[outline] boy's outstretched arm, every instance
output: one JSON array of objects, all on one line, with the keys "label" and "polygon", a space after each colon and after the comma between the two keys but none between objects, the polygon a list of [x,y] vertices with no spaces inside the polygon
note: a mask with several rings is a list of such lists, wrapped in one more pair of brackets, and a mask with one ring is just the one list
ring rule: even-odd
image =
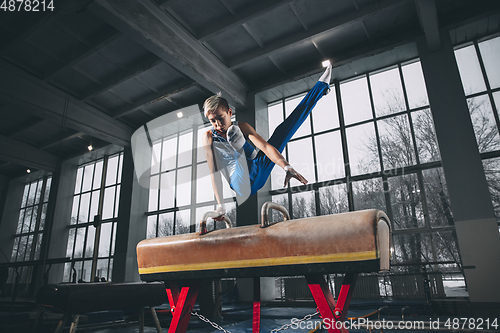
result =
[{"label": "boy's outstretched arm", "polygon": [[226,213],[223,202],[222,188],[222,178],[220,172],[218,172],[216,163],[214,155],[212,143],[213,143],[213,138],[211,133],[212,132],[208,131],[202,134],[202,141],[204,149],[205,156],[209,167],[212,185],[216,199],[218,204],[217,209],[221,214],[222,217]]},{"label": "boy's outstretched arm", "polygon": [[286,187],[290,179],[294,178],[303,184],[307,184],[307,180],[291,166],[277,149],[266,141],[257,133],[253,127],[248,124],[244,122],[239,122],[239,126],[244,135],[258,148],[273,162],[285,170],[286,174],[284,183],[284,187]]}]

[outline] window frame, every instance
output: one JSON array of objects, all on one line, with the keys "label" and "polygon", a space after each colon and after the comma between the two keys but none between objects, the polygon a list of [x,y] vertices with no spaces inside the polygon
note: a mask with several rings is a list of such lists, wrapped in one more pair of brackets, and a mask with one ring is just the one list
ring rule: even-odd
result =
[{"label": "window frame", "polygon": [[[88,275],[87,270],[90,262],[90,281],[85,282],[92,282],[92,271],[95,270],[95,274],[105,278],[107,282],[112,280],[112,271],[116,240],[116,234],[119,204],[121,189],[121,179],[123,168],[123,163],[124,151],[102,157],[92,161],[82,164],[77,167],[77,177],[75,183],[75,189],[72,195],[73,197],[72,206],[74,210],[76,197],[78,197],[78,205],[76,206],[77,220],[73,221],[75,211],[72,212],[71,221],[67,227],[69,231],[66,252],[66,256],[70,257],[72,263],[66,263],[64,276],[63,280],[69,282],[73,279],[72,275],[76,272],[78,280],[83,279]],[[101,231],[104,225],[106,227],[111,226],[109,246],[106,250],[106,255],[100,255],[102,236]],[[105,203],[106,193],[111,188],[113,192],[112,213],[111,217],[102,218]],[[81,218],[79,214],[82,202],[82,196],[89,194],[87,212],[88,220],[83,222],[78,221]],[[108,180],[108,161],[117,158],[116,170],[112,171],[111,176],[114,172],[114,178],[110,183]],[[90,181],[90,189],[83,190],[85,179],[85,168],[92,166],[92,177]],[[100,223],[98,229],[94,225],[94,216],[91,216],[94,200],[98,200],[96,214],[101,216]],[[83,231],[82,250],[81,256],[75,256],[78,250],[79,242],[78,238],[80,229]],[[100,171],[100,183],[96,186],[95,182],[96,178],[96,166],[102,162],[102,168]],[[90,233],[93,233],[93,240],[94,244],[88,244]],[[104,261],[107,267],[104,272],[99,267]],[[94,193],[99,193],[98,198],[94,198]],[[92,254],[88,255],[87,250],[92,250]],[[80,180],[78,174],[82,169]],[[76,184],[79,180],[80,184]]]},{"label": "window frame", "polygon": [[[405,66],[420,62],[419,58],[415,58],[408,61],[402,62],[352,77],[342,81],[334,80],[332,84],[335,88],[330,92],[336,94],[336,107],[338,114],[340,126],[317,132],[314,129],[314,109],[308,118],[311,128],[311,134],[292,138],[289,142],[293,142],[307,138],[312,138],[314,158],[314,172],[318,180],[318,170],[316,152],[316,136],[340,131],[345,171],[345,176],[323,181],[302,185],[293,186],[289,184],[286,189],[272,189],[268,192],[271,198],[287,195],[288,210],[294,219],[293,210],[294,194],[310,191],[314,191],[314,195],[316,211],[315,215],[320,217],[322,208],[320,191],[330,186],[339,185],[345,186],[347,190],[348,211],[356,211],[353,187],[354,183],[377,179],[381,179],[385,207],[382,208],[390,218],[394,235],[420,234],[431,239],[432,261],[437,261],[438,257],[435,247],[434,234],[440,232],[455,231],[454,225],[438,225],[430,221],[429,210],[426,193],[424,172],[428,170],[442,170],[441,159],[422,162],[419,153],[419,148],[414,126],[414,115],[421,111],[431,113],[428,99],[421,105],[410,107],[409,99],[403,71]],[[391,204],[391,199],[389,191],[389,182],[394,178],[413,174],[417,180],[419,196],[419,201],[422,205],[424,224],[418,227],[402,229],[395,227],[394,213]],[[380,123],[385,120],[396,118],[405,116],[411,136],[414,161],[412,165],[398,167],[394,168],[385,166],[381,149],[380,134]],[[349,166],[349,148],[347,136],[347,130],[365,124],[373,124],[377,146],[379,167],[379,171],[353,175]],[[405,109],[393,113],[378,115],[375,108],[370,76],[397,68],[403,95]],[[343,111],[341,85],[361,78],[365,78],[367,83],[371,110],[371,118],[351,123],[346,126]],[[269,102],[267,107],[282,105],[283,120],[285,117],[285,101],[305,93],[302,92],[293,96]],[[286,159],[289,159],[288,150],[286,147],[284,153]],[[443,184],[446,189],[446,184],[443,179]],[[273,218],[278,217],[277,213]],[[437,138],[435,142],[437,148]]]}]

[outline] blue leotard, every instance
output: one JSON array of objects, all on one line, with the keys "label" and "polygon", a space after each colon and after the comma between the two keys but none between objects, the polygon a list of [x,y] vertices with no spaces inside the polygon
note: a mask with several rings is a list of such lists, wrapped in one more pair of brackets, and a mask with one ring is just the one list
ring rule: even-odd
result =
[{"label": "blue leotard", "polygon": [[[222,136],[212,128],[213,144],[217,166],[232,188],[240,197],[247,197],[256,193],[266,182],[275,164],[262,151],[253,159],[249,159],[254,148],[247,141],[244,146],[244,154],[237,153]],[[318,81],[289,116],[277,127],[268,142],[282,153],[286,145],[298,129],[307,118],[319,99],[329,90],[329,84]]]}]

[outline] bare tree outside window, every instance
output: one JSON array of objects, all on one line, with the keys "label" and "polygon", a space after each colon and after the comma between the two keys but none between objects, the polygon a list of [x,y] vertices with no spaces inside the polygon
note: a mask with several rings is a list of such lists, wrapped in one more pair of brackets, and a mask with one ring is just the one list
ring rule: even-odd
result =
[{"label": "bare tree outside window", "polygon": [[500,138],[499,134],[500,128],[500,72],[498,67],[500,44],[500,37],[495,37],[478,42],[474,41],[472,45],[468,45],[464,47],[458,47],[455,51],[455,55],[466,97],[479,151],[482,155],[484,170],[500,232],[500,165],[499,161],[500,151]]},{"label": "bare tree outside window", "polygon": [[483,160],[483,167],[485,171],[485,175],[489,186],[490,193],[498,223],[500,223],[500,158],[495,158],[491,159]]},{"label": "bare tree outside window", "polygon": [[[314,125],[312,133],[316,151],[314,156],[315,170],[321,183],[314,197],[310,191],[303,198],[294,192],[293,185],[290,191],[293,200],[290,205],[294,217],[302,217],[341,213],[349,210],[351,200],[355,210],[378,208],[389,214],[394,228],[395,261],[402,263],[432,262],[439,259],[437,252],[446,253],[447,260],[456,262],[460,268],[460,258],[457,246],[449,246],[448,241],[456,245],[455,233],[433,232],[433,228],[453,228],[453,218],[446,183],[440,165],[440,155],[419,61],[389,68],[336,85],[334,89],[340,89],[341,101],[333,100],[340,105],[330,107],[330,112],[338,112],[341,105],[344,116],[345,131],[334,128],[316,134]],[[332,172],[325,172],[324,162],[334,165],[339,161],[343,167],[331,168]],[[287,203],[287,194],[275,194],[272,200]],[[320,145],[322,139],[328,135],[329,144]],[[274,103],[272,110],[281,110],[282,106]],[[407,271],[412,267],[419,267],[410,265],[401,269]],[[319,198],[319,203],[305,198]],[[347,156],[349,160],[347,168],[344,160]],[[300,141],[291,139],[292,144]],[[333,142],[337,147],[330,147]]]},{"label": "bare tree outside window", "polygon": [[347,192],[347,185],[342,183],[335,185],[319,188],[320,202],[320,215],[326,215],[344,213],[349,211],[348,199]]},{"label": "bare tree outside window", "polygon": [[[10,261],[12,262],[19,262],[39,260],[42,242],[50,190],[52,177],[46,176],[39,179],[33,180],[25,184],[16,231],[13,236],[14,240]],[[20,267],[10,269],[7,284],[18,283],[19,287],[18,292],[22,295],[28,295],[32,280],[33,266],[18,266]]]}]

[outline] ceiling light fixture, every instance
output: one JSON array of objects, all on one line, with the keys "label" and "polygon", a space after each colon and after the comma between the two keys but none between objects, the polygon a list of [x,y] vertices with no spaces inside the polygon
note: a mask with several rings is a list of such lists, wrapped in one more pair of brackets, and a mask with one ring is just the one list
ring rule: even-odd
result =
[{"label": "ceiling light fixture", "polygon": [[182,118],[183,117],[183,113],[182,112],[178,112],[177,115],[178,118]]},{"label": "ceiling light fixture", "polygon": [[30,168],[29,170],[28,168],[26,172],[29,174],[31,172]]},{"label": "ceiling light fixture", "polygon": [[324,67],[328,67],[326,66],[330,65],[330,61],[328,60],[326,60],[322,62],[322,66]]},{"label": "ceiling light fixture", "polygon": [[89,151],[92,151],[93,149],[92,143],[89,143],[91,144],[87,147]]}]

